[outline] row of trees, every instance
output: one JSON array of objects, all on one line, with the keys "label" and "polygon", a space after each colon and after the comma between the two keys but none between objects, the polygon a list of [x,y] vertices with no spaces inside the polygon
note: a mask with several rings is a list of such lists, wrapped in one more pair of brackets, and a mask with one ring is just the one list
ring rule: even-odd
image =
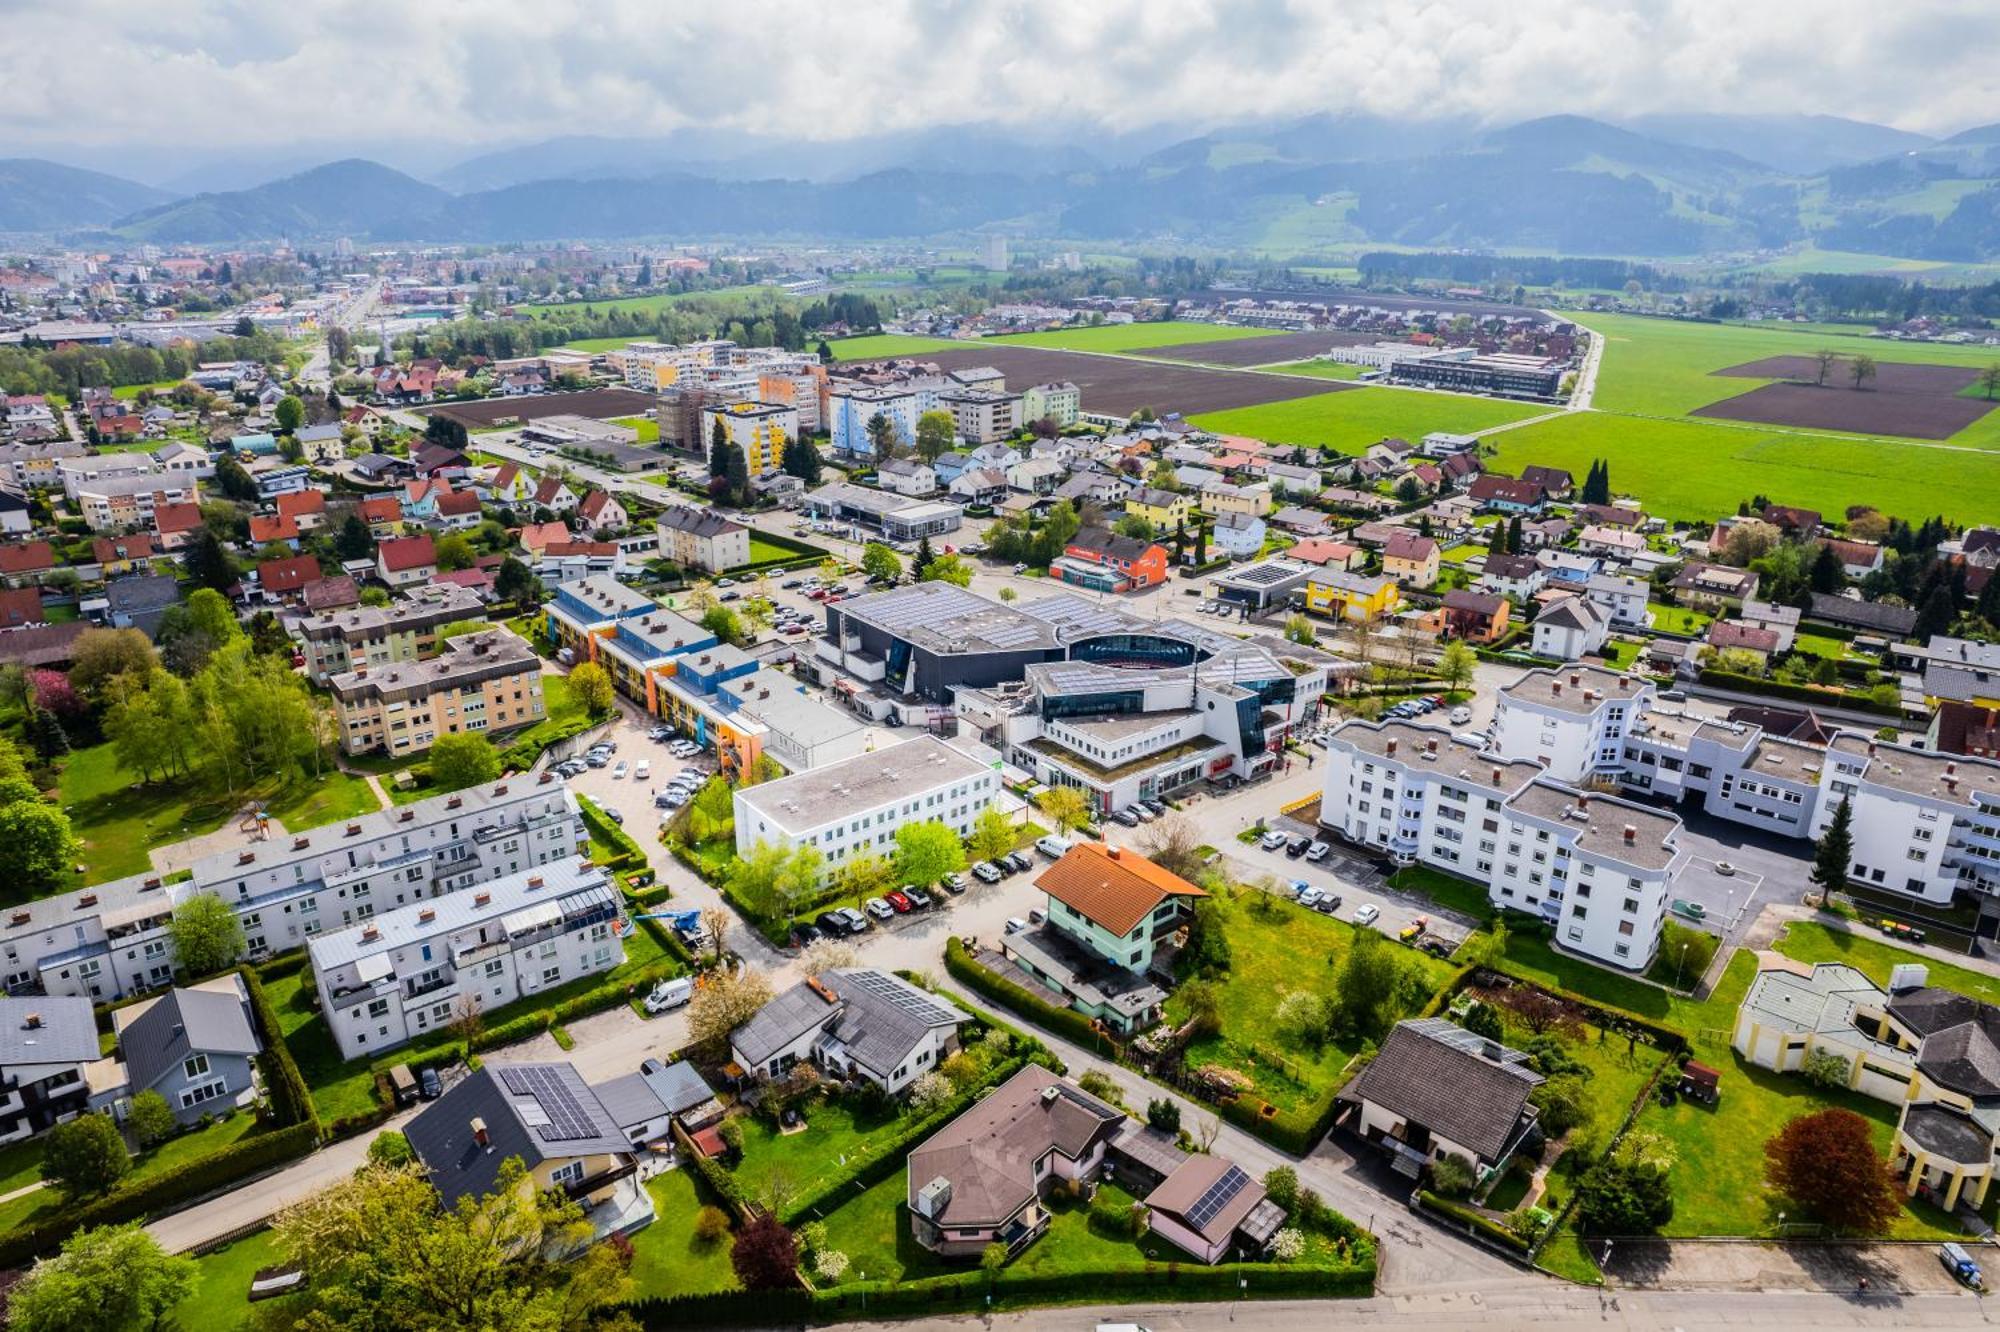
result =
[{"label": "row of trees", "polygon": [[[822,852],[809,844],[790,848],[760,842],[729,868],[730,889],[752,914],[771,920],[787,918],[831,897],[859,903],[902,884],[927,887],[964,870],[970,860],[989,860],[1014,848],[1017,830],[998,810],[983,811],[964,843],[948,825],[936,820],[901,824],[895,831],[895,853],[888,857],[864,853],[830,869]],[[713,810],[698,816],[712,821]]]}]

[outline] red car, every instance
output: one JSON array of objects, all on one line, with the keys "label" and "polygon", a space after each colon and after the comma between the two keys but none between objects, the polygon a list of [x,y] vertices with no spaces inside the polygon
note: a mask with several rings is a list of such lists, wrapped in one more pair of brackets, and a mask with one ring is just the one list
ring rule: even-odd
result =
[{"label": "red car", "polygon": [[913,909],[913,905],[909,898],[899,891],[893,891],[885,894],[885,898],[893,909],[900,914],[908,913]]}]

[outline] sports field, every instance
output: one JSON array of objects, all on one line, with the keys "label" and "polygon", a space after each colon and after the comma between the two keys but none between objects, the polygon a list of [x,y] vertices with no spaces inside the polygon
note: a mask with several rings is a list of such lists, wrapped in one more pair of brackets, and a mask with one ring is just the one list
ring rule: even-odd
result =
[{"label": "sports field", "polygon": [[1160,321],[1144,323],[1074,328],[1027,334],[1004,335],[986,340],[996,344],[1098,352],[1122,352],[1198,343],[1210,343],[1281,335],[1274,330],[1256,329],[1187,321]]},{"label": "sports field", "polygon": [[1191,418],[1195,424],[1218,433],[1243,435],[1278,443],[1329,446],[1343,453],[1357,454],[1387,436],[1415,441],[1432,432],[1468,433],[1549,413],[1546,406],[1373,386],[1363,387],[1267,404],[1198,414]]},{"label": "sports field", "polygon": [[1715,519],[1756,494],[1837,515],[1850,505],[1863,503],[1915,520],[1936,514],[1965,523],[2000,518],[2000,452],[1807,433],[1707,421],[1653,419],[1583,411],[1495,434],[1487,440],[1499,450],[1488,466],[1515,475],[1529,463],[1565,467],[1581,476],[1595,458],[1608,460],[1613,491],[1639,496],[1649,513],[1671,519]]}]

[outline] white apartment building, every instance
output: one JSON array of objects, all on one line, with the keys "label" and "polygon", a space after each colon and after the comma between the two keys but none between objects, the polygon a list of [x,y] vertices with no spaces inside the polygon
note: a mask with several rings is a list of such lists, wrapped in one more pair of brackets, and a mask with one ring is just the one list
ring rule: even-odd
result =
[{"label": "white apartment building", "polygon": [[1672,885],[1685,859],[1674,845],[1680,821],[1674,816],[1625,800],[1593,795],[1545,777],[1538,763],[1486,754],[1439,728],[1395,722],[1377,724],[1355,721],[1340,727],[1330,739],[1322,822],[1350,842],[1384,851],[1401,864],[1422,863],[1484,884],[1494,905],[1535,915],[1553,925],[1560,945],[1609,966],[1643,971],[1656,952]]},{"label": "white apartment building", "polygon": [[481,1009],[495,1008],[583,976],[607,972],[623,962],[623,920],[618,889],[602,868],[571,858],[497,879],[472,891],[408,905],[310,942],[309,956],[322,1006],[343,1059],[369,1056],[450,1024],[455,1006],[468,998]]},{"label": "white apartment building", "polygon": [[818,847],[831,868],[858,854],[893,855],[896,829],[906,822],[940,821],[965,838],[979,815],[993,804],[1002,787],[998,770],[934,736],[924,735],[881,750],[735,791],[733,799],[737,854],[747,856],[757,844]]},{"label": "white apartment building", "polygon": [[1020,421],[1025,424],[1045,419],[1053,420],[1059,427],[1069,427],[1079,420],[1081,404],[1079,386],[1069,382],[1053,382],[1029,387],[1021,392]]},{"label": "white apartment building", "polygon": [[207,857],[193,865],[191,879],[166,886],[159,875],[138,875],[14,906],[0,919],[0,959],[7,991],[113,999],[172,983],[173,960],[166,927],[176,906],[199,894],[215,894],[236,911],[246,931],[246,956],[256,958],[288,951],[324,930],[336,930],[410,902],[447,895],[483,882],[578,854],[589,842],[574,800],[562,783],[545,774],[480,786]]},{"label": "white apartment building", "polygon": [[1567,596],[1544,608],[1532,624],[1532,650],[1536,656],[1566,661],[1574,661],[1598,651],[1606,640],[1609,628],[1609,618],[1591,599],[1580,596]]},{"label": "white apartment building", "polygon": [[922,394],[907,390],[855,385],[837,388],[831,392],[828,402],[830,443],[835,455],[854,458],[873,458],[874,448],[867,431],[868,422],[878,414],[890,421],[898,437],[906,447],[915,441],[918,415],[936,403],[936,393]]},{"label": "white apartment building", "polygon": [[1946,903],[1961,889],[1989,898],[2000,893],[2000,763],[1987,759],[1938,753],[1875,741],[1855,732],[1838,732],[1824,754],[1817,809],[1811,814],[1810,835],[1821,834],[1844,798],[1851,801],[1854,860],[1849,873],[1855,881],[1910,894],[1932,903]]},{"label": "white apartment building", "polygon": [[1656,690],[1651,681],[1598,667],[1579,664],[1531,671],[1501,691],[1491,732],[1495,749],[1501,754],[1540,762],[1555,779],[1569,783],[1616,782],[1624,770],[1623,750],[1626,733],[1640,713],[1651,707]]},{"label": "white apartment building", "polygon": [[1647,606],[1651,588],[1649,582],[1636,577],[1598,573],[1590,577],[1584,585],[1584,595],[1607,615],[1613,626],[1644,627],[1648,622]]}]

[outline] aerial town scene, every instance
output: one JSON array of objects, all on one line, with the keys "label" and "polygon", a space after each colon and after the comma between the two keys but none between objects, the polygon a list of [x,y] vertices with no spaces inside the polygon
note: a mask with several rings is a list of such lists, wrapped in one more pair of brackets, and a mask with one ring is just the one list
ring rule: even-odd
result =
[{"label": "aerial town scene", "polygon": [[2000,47],[2000,11],[1951,3],[1348,7],[1279,3],[734,6],[242,8],[195,0],[152,15],[88,3],[9,16],[0,110],[0,1325],[15,1332],[603,1332],[870,1324],[1027,1332],[1426,1328],[1975,1327],[2000,1258]]}]

